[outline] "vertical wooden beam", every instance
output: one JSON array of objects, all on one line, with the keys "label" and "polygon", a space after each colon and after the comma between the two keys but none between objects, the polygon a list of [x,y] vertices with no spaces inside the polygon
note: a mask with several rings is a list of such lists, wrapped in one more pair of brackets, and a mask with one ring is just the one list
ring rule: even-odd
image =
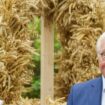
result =
[{"label": "vertical wooden beam", "polygon": [[42,17],[41,18],[41,105],[46,105],[45,101],[46,97],[50,96],[52,99],[54,95],[54,81],[53,83],[54,79],[54,63],[53,65],[54,61],[54,39],[53,28],[52,23],[48,18]]}]

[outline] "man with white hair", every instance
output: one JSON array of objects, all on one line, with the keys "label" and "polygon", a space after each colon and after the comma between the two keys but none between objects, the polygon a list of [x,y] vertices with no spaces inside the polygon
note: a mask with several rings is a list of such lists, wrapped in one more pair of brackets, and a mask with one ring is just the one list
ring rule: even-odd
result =
[{"label": "man with white hair", "polygon": [[72,87],[69,96],[68,94],[68,98],[67,105],[105,105],[105,31],[98,39],[96,45],[96,50],[99,63],[99,68],[102,74],[102,76],[82,83],[76,84]]}]

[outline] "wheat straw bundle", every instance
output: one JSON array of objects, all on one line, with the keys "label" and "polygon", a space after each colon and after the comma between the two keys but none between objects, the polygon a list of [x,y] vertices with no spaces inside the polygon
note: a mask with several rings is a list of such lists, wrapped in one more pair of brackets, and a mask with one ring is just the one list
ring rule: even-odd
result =
[{"label": "wheat straw bundle", "polygon": [[34,52],[32,45],[31,37],[27,27],[27,25],[29,21],[27,13],[28,7],[26,9],[25,3],[26,5],[25,0],[21,1],[17,0],[1,0],[0,3],[0,95],[1,99],[5,101],[5,103],[11,103],[14,101],[18,101],[21,94],[23,85],[26,84],[28,84],[31,79],[32,73],[32,55]]},{"label": "wheat straw bundle", "polygon": [[40,105],[40,100],[38,99],[31,99],[25,98],[25,99],[21,97],[20,96],[20,100],[16,102],[14,102],[11,104],[5,104],[4,102],[4,105]]},{"label": "wheat straw bundle", "polygon": [[50,98],[47,98],[46,103],[48,105],[66,105],[67,104],[64,100],[65,98],[64,97],[62,98],[56,99],[55,101]]},{"label": "wheat straw bundle", "polygon": [[55,96],[59,97],[63,97],[68,95],[70,87],[74,84],[80,82],[85,81],[100,75],[100,71],[98,69],[98,63],[97,59],[95,46],[96,42],[97,39],[102,32],[104,28],[103,20],[103,16],[102,14],[103,10],[99,2],[98,1],[86,0],[62,0],[62,3],[58,4],[58,9],[55,14],[55,17],[54,17],[57,23],[57,26],[60,33],[60,40],[62,44],[63,49],[62,54],[62,60],[61,65],[59,71],[56,76],[55,81]]},{"label": "wheat straw bundle", "polygon": [[57,7],[56,9],[58,2],[58,0],[37,0],[34,2],[35,6],[33,7],[36,13],[38,13],[39,11],[40,15],[44,15],[53,17],[53,15],[56,11]]}]

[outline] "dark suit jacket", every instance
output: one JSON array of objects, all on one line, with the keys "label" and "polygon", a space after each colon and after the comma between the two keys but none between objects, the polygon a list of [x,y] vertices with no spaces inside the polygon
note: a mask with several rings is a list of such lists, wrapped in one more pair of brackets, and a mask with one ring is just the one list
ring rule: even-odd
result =
[{"label": "dark suit jacket", "polygon": [[101,105],[101,101],[102,91],[102,77],[98,77],[98,78],[91,80],[90,80],[86,82],[77,84],[72,87],[70,93],[68,97],[67,105]]}]

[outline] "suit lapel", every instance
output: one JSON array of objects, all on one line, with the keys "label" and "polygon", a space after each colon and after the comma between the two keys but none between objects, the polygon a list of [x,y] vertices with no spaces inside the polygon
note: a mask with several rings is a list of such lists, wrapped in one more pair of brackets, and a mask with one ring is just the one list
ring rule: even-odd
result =
[{"label": "suit lapel", "polygon": [[89,98],[88,105],[101,105],[101,101],[102,91],[102,77],[100,77],[98,78],[90,84],[90,89],[88,90],[90,90],[88,94],[89,97],[87,98]]}]

